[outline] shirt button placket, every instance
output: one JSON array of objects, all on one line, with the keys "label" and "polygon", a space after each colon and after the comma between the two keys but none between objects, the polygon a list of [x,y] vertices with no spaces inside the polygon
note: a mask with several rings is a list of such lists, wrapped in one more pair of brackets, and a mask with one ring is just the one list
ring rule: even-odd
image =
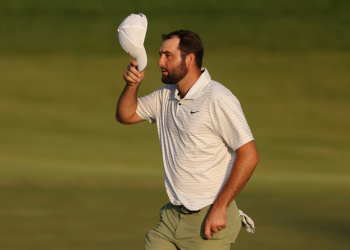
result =
[{"label": "shirt button placket", "polygon": [[176,109],[176,116],[178,113],[178,109],[181,105],[182,105],[179,101],[178,106],[178,108],[177,108]]}]

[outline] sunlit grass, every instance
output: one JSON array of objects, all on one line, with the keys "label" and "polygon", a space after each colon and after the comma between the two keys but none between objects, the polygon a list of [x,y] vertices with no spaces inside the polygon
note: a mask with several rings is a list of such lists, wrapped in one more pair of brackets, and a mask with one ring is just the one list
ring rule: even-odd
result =
[{"label": "sunlit grass", "polygon": [[[145,123],[125,127],[114,121],[115,104],[124,85],[121,76],[129,57],[56,55],[52,56],[9,56],[0,58],[2,73],[0,89],[0,196],[2,203],[0,210],[0,243],[3,249],[143,249],[145,232],[157,224],[158,210],[167,200],[164,188],[161,156],[155,126]],[[238,206],[255,220],[257,228],[255,236],[248,234],[242,230],[236,244],[238,249],[347,249],[349,245],[346,234],[349,230],[349,171],[346,159],[349,149],[349,88],[350,76],[347,70],[350,60],[350,54],[329,53],[308,55],[273,55],[261,53],[254,54],[233,50],[221,55],[207,53],[205,64],[213,78],[223,83],[239,98],[257,142],[261,160],[255,173],[245,189],[237,198]],[[140,95],[148,94],[160,86],[157,58],[150,54],[146,77],[140,89]],[[225,60],[228,55],[230,59],[229,64]]]}]

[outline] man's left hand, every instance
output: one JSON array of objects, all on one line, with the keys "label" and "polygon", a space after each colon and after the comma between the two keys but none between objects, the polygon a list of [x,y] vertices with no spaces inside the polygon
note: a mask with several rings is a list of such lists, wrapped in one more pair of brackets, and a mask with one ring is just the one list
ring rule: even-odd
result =
[{"label": "man's left hand", "polygon": [[205,226],[205,235],[207,239],[211,239],[212,238],[212,234],[216,233],[220,231],[226,227],[226,208],[218,208],[214,205],[211,210],[207,218]]}]

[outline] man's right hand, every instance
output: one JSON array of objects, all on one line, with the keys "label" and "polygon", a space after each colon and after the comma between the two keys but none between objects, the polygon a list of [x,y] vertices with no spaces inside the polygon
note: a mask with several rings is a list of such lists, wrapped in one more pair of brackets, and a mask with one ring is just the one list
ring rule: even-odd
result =
[{"label": "man's right hand", "polygon": [[144,70],[140,72],[137,69],[137,62],[133,59],[129,61],[131,62],[130,63],[127,68],[124,72],[123,77],[127,84],[131,86],[137,84],[139,84],[143,79],[145,74],[145,70]]}]

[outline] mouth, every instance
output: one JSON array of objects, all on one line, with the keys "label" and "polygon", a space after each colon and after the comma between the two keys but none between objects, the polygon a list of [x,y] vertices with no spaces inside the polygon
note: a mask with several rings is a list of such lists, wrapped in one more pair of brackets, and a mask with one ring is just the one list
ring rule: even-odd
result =
[{"label": "mouth", "polygon": [[167,73],[169,72],[165,69],[163,68],[162,68],[161,69],[163,75]]}]

